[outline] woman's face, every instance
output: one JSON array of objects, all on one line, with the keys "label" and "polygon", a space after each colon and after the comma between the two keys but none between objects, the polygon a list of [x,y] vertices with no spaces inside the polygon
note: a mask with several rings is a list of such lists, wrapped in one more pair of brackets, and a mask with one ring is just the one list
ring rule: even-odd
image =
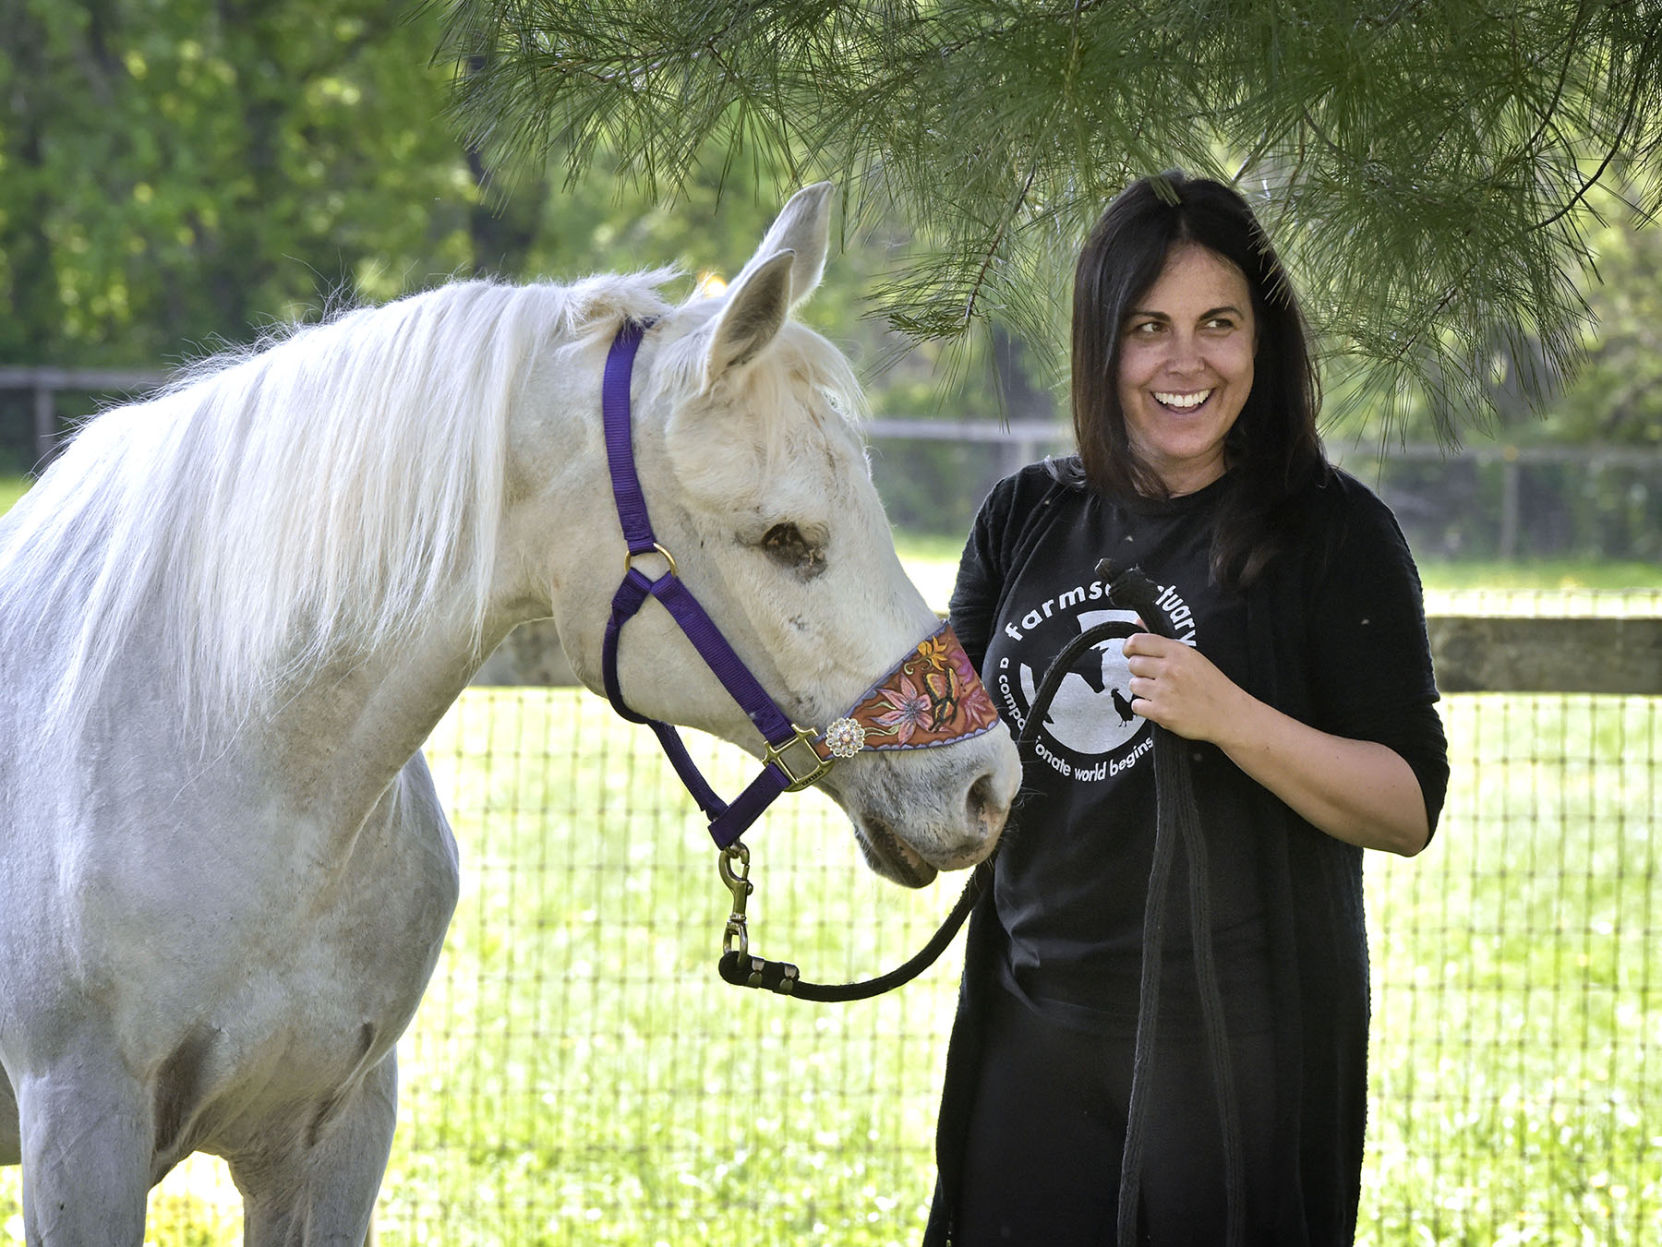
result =
[{"label": "woman's face", "polygon": [[1193,493],[1219,478],[1225,470],[1224,440],[1242,410],[1253,383],[1256,330],[1249,287],[1243,273],[1229,261],[1196,243],[1179,243],[1170,250],[1160,276],[1132,305],[1121,326],[1117,389],[1131,447],[1174,495]]}]

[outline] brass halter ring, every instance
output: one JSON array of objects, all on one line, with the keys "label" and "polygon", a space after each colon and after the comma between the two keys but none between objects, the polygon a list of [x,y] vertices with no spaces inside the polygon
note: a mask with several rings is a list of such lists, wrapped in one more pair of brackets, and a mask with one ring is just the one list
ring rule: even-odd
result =
[{"label": "brass halter ring", "polygon": [[662,544],[654,542],[651,551],[626,551],[624,569],[626,574],[632,569],[635,559],[654,552],[662,556],[667,562],[670,575],[678,578],[678,568],[675,559]]}]

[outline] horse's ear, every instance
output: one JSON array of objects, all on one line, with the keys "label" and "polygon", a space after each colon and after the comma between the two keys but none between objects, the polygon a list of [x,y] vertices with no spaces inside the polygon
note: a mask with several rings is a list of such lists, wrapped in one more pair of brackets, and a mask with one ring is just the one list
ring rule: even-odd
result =
[{"label": "horse's ear", "polygon": [[790,199],[768,231],[753,257],[735,280],[735,284],[744,281],[756,268],[769,261],[780,251],[792,251],[795,257],[791,269],[789,305],[793,307],[801,302],[818,286],[828,251],[830,204],[835,184],[825,181],[803,188]]},{"label": "horse's ear", "polygon": [[791,304],[791,287],[796,256],[790,251],[781,251],[747,270],[728,292],[726,304],[717,322],[706,354],[703,387],[705,393],[726,373],[753,360],[768,346],[784,324]]}]

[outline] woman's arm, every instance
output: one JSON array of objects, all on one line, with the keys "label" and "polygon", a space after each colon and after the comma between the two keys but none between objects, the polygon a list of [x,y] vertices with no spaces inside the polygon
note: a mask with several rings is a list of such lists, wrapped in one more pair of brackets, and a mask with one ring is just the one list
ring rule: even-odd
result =
[{"label": "woman's arm", "polygon": [[1313,826],[1347,843],[1412,856],[1425,847],[1431,834],[1420,782],[1406,761],[1387,745],[1333,735],[1302,723],[1246,693],[1191,646],[1150,634],[1138,634],[1125,641],[1134,711],[1185,738],[1214,743],[1245,773],[1264,786]]}]

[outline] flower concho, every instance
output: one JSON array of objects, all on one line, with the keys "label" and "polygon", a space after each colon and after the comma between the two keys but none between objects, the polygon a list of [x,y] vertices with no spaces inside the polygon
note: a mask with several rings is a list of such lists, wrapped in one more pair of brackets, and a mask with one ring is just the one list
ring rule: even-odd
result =
[{"label": "flower concho", "polygon": [[831,723],[814,747],[823,757],[850,758],[863,749],[886,750],[922,748],[946,745],[984,733],[1000,722],[996,709],[950,625],[944,625],[920,643],[858,701],[848,715]]}]

